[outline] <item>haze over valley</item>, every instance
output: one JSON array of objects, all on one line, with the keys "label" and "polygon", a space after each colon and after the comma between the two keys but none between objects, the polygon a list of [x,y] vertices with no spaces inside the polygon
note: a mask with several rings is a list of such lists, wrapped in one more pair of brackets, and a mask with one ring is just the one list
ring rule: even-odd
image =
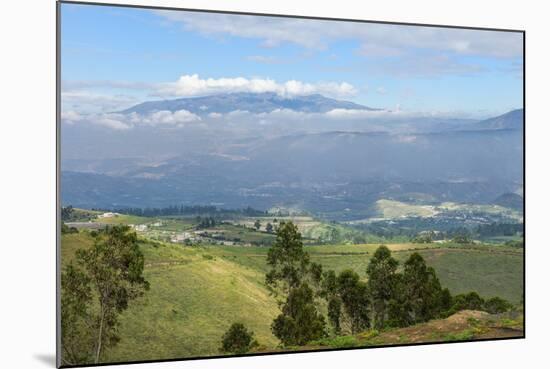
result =
[{"label": "haze over valley", "polygon": [[213,205],[224,208],[291,209],[336,220],[355,220],[376,215],[375,205],[378,200],[389,199],[407,203],[431,205],[446,202],[491,204],[504,193],[522,197],[523,175],[523,111],[515,110],[500,116],[481,120],[423,116],[378,109],[316,95],[284,98],[272,93],[232,93],[205,97],[145,102],[111,115],[124,123],[166,114],[194,115],[194,120],[168,123],[164,126],[144,124],[121,130],[94,124],[86,124],[81,121],[63,126],[62,197],[65,204],[87,208],[161,207],[176,205]]}]

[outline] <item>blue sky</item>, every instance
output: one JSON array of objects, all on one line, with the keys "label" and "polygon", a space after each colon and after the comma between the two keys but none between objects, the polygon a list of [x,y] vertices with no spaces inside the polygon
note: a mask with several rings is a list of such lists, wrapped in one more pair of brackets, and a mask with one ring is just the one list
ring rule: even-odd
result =
[{"label": "blue sky", "polygon": [[459,116],[486,117],[521,107],[523,98],[522,59],[522,35],[518,33],[480,31],[279,18],[272,18],[203,13],[167,11],[69,4],[62,5],[62,51],[63,109],[82,113],[116,111],[142,101],[238,91],[272,91],[287,95],[318,93],[363,104],[372,107],[411,111],[436,112]]}]

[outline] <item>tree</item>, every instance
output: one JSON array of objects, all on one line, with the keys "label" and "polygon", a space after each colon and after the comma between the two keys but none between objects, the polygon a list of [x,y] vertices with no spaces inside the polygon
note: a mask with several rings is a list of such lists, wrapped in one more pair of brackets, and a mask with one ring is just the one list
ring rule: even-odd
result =
[{"label": "tree", "polygon": [[68,234],[77,233],[79,232],[77,228],[75,227],[71,227],[67,226],[64,222],[62,222],[61,227],[61,234]]},{"label": "tree", "polygon": [[342,306],[342,302],[340,297],[336,295],[333,295],[328,298],[328,303],[327,307],[328,317],[330,323],[333,327],[334,331],[337,335],[341,334],[341,324]]},{"label": "tree", "polygon": [[382,245],[375,252],[367,268],[368,282],[368,287],[371,297],[374,316],[374,323],[377,328],[381,328],[385,325],[388,304],[393,296],[396,274],[398,263],[391,255],[390,251],[386,246]]},{"label": "tree", "polygon": [[441,303],[442,291],[440,283],[433,268],[427,266],[424,260],[420,254],[415,251],[404,264],[403,280],[405,297],[407,301],[412,322],[425,322],[439,315],[441,308]]},{"label": "tree", "polygon": [[320,264],[310,263],[309,256],[303,247],[302,238],[296,225],[291,222],[281,222],[277,230],[276,240],[268,252],[267,263],[271,268],[266,275],[266,285],[273,294],[277,295],[281,292],[287,299],[279,301],[282,312],[272,323],[272,331],[285,345],[304,344],[309,341],[321,337],[324,333],[325,321],[323,316],[318,313],[314,300],[315,294],[308,282],[317,287],[320,285],[323,272]]},{"label": "tree", "polygon": [[74,210],[72,206],[70,204],[69,206],[61,208],[61,219],[65,221],[67,220],[71,220],[73,213]]},{"label": "tree", "polygon": [[261,222],[258,220],[257,219],[254,223],[254,228],[258,231],[261,227]]},{"label": "tree", "polygon": [[359,280],[359,275],[352,270],[344,270],[337,276],[332,269],[323,273],[320,295],[326,299],[327,303],[328,315],[329,321],[333,328],[336,334],[340,334],[342,330],[353,334],[364,330],[370,327],[370,305],[367,284]]},{"label": "tree", "polygon": [[338,294],[342,302],[343,309],[345,313],[343,319],[347,324],[352,334],[360,332],[370,327],[370,321],[369,296],[366,283],[359,281],[359,275],[352,270],[344,270],[337,276],[337,288]]},{"label": "tree", "polygon": [[324,336],[325,332],[325,320],[323,316],[317,312],[314,302],[314,296],[313,291],[306,282],[297,287],[292,287],[290,291],[287,299],[282,309],[282,313],[274,320],[271,326],[273,334],[285,345],[303,345],[310,341],[318,339]]},{"label": "tree", "polygon": [[250,331],[241,323],[233,323],[230,328],[226,331],[222,337],[222,344],[221,351],[227,353],[242,354],[248,352],[257,342],[253,339],[254,333]]},{"label": "tree", "polygon": [[62,363],[69,365],[75,365],[81,363],[90,363],[93,359],[93,338],[90,333],[91,317],[88,307],[92,299],[90,283],[90,278],[81,271],[75,268],[73,264],[69,264],[64,270],[61,276],[61,323]]},{"label": "tree", "polygon": [[272,268],[266,275],[266,284],[273,294],[277,294],[280,289],[287,295],[291,288],[298,287],[303,279],[309,271],[309,256],[304,250],[301,235],[298,231],[298,228],[291,222],[286,222],[281,224],[277,232],[276,240],[268,252],[267,259],[267,265]]},{"label": "tree", "polygon": [[266,232],[271,233],[273,232],[273,225],[271,223],[267,223],[266,228]]},{"label": "tree", "polygon": [[393,288],[392,295],[387,307],[388,313],[388,318],[385,324],[390,327],[405,327],[414,323],[411,314],[411,304],[407,297],[406,288],[404,281],[403,274],[396,273],[393,279]]},{"label": "tree", "polygon": [[129,226],[113,226],[97,234],[93,247],[89,249],[77,251],[78,264],[84,268],[91,281],[94,291],[94,296],[97,296],[98,312],[94,319],[94,329],[96,330],[94,362],[99,363],[102,350],[105,346],[114,345],[118,342],[119,338],[117,334],[118,316],[128,308],[129,302],[142,295],[144,291],[149,289],[149,283],[143,278],[144,258],[138,246],[136,232],[130,232]]},{"label": "tree", "polygon": [[440,317],[444,317],[447,316],[447,313],[451,308],[453,304],[453,298],[448,288],[444,288],[441,292],[441,297],[440,302],[441,306]]},{"label": "tree", "polygon": [[336,273],[332,269],[322,273],[320,296],[326,299],[328,303],[327,307],[329,323],[331,324],[336,334],[341,334],[341,328],[342,302],[338,292],[338,285]]}]

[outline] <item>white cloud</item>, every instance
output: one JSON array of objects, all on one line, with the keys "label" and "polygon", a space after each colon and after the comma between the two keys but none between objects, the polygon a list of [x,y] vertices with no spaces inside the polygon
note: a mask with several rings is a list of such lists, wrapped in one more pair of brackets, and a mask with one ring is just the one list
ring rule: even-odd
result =
[{"label": "white cloud", "polygon": [[[63,111],[62,116],[62,123],[75,126],[80,125],[98,126],[113,130],[122,131],[139,128],[158,129],[201,129],[212,130],[212,134],[266,134],[285,135],[295,132],[318,132],[338,130],[368,131],[406,133],[403,137],[399,138],[400,142],[411,142],[415,139],[411,133],[416,131],[414,124],[410,125],[412,119],[427,118],[434,120],[452,118],[470,118],[462,112],[428,111],[408,111],[397,108],[396,110],[378,110],[374,111],[354,109],[334,109],[325,113],[314,113],[300,112],[288,109],[277,109],[270,112],[255,113],[244,110],[237,110],[227,113],[211,112],[200,117],[186,110],[172,111],[161,111],[145,114],[140,114],[135,112],[127,114],[117,113],[105,113],[83,114],[73,111]],[[265,127],[269,127],[270,131],[264,132]]]},{"label": "white cloud", "polygon": [[119,119],[108,114],[104,114],[106,115],[101,116],[94,120],[95,124],[96,124],[110,128],[116,130],[126,130],[131,128],[131,126]]},{"label": "white cloud", "polygon": [[63,111],[61,114],[61,118],[62,122],[72,125],[78,123],[92,123],[97,125],[102,126],[116,130],[125,130],[131,128],[129,124],[125,122],[126,116],[122,114],[112,113],[86,114],[82,114],[75,111]]},{"label": "white cloud", "polygon": [[61,117],[62,122],[73,125],[77,123],[102,126],[116,130],[125,130],[141,126],[160,127],[160,126],[167,127],[179,128],[183,127],[187,124],[201,121],[200,117],[186,110],[180,110],[175,112],[165,111],[159,111],[149,114],[142,115],[134,112],[129,114],[115,113],[104,113],[82,114],[72,111],[62,112]]},{"label": "white cloud", "polygon": [[151,114],[142,118],[142,123],[148,124],[153,126],[160,125],[175,125],[177,126],[182,124],[192,122],[199,121],[202,119],[194,114],[186,110],[180,110],[175,112],[165,111],[158,111]]},{"label": "white cloud", "polygon": [[61,114],[61,119],[67,123],[69,124],[73,124],[82,120],[83,116],[79,113],[73,110],[69,110],[71,111],[63,111]]},{"label": "white cloud", "polygon": [[217,118],[221,118],[223,115],[221,113],[213,112],[208,114],[208,117],[216,119]]},{"label": "white cloud", "polygon": [[455,53],[461,55],[473,55],[502,58],[519,57],[523,54],[522,34],[507,32],[412,26],[399,26],[383,24],[313,20],[289,18],[200,13],[164,11],[153,12],[176,24],[181,24],[185,30],[199,32],[210,37],[236,36],[259,40],[264,47],[274,47],[284,43],[292,43],[311,49],[324,49],[332,42],[339,40],[358,40],[362,46],[358,51],[371,56],[384,56],[401,54],[408,48],[428,49]]},{"label": "white cloud", "polygon": [[357,109],[343,109],[339,108],[337,109],[333,109],[324,114],[331,119],[363,119],[372,117],[376,117],[385,116],[389,114],[396,114],[392,112],[385,110],[377,110],[373,111]]},{"label": "white cloud", "polygon": [[176,82],[160,83],[153,94],[157,96],[185,96],[202,96],[220,93],[237,92],[263,93],[268,92],[276,93],[282,96],[291,96],[313,94],[318,93],[329,96],[338,97],[354,96],[357,92],[356,88],[347,82],[327,82],[309,83],[295,80],[291,80],[281,83],[272,79],[236,77],[232,78],[209,78],[203,79],[197,74],[191,75],[182,75]]},{"label": "white cloud", "polygon": [[417,118],[439,118],[443,119],[452,118],[468,118],[469,116],[463,112],[455,111],[416,111],[402,110],[399,106],[392,110],[387,109],[381,110],[340,109],[334,109],[329,111],[324,114],[325,117],[336,120],[365,120],[369,119],[392,120],[403,120]]},{"label": "white cloud", "polygon": [[122,109],[137,103],[139,101],[136,97],[122,94],[112,94],[98,93],[87,90],[83,90],[79,89],[75,90],[64,88],[61,94],[63,109],[89,113],[100,112],[114,111]]}]

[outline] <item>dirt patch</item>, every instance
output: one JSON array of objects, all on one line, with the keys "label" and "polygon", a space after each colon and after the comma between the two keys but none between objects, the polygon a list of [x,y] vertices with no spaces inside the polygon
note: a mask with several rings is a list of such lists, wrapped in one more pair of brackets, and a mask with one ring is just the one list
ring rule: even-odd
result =
[{"label": "dirt patch", "polygon": [[522,325],[514,327],[508,327],[494,316],[482,311],[465,310],[457,313],[445,319],[434,320],[427,322],[404,328],[393,329],[382,333],[371,342],[371,345],[409,343],[435,342],[469,340],[495,338],[500,338],[519,337],[523,336],[523,329]]}]

